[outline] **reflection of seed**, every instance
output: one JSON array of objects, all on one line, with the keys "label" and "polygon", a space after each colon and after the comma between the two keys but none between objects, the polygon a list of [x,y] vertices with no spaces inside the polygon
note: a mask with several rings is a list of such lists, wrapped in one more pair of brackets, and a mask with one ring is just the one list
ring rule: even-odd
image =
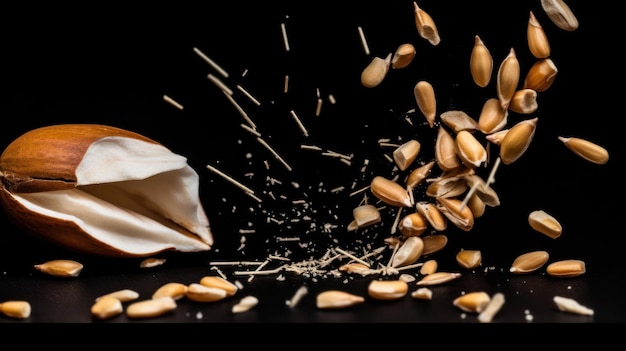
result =
[{"label": "reflection of seed", "polygon": [[406,295],[408,291],[408,285],[406,282],[399,280],[372,280],[368,286],[368,293],[371,298],[379,300],[395,300],[400,298]]}]

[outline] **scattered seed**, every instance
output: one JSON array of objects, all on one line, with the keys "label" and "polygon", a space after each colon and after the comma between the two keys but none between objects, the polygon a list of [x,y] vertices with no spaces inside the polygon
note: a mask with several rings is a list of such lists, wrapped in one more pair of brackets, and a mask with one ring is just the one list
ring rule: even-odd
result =
[{"label": "scattered seed", "polygon": [[257,305],[259,301],[258,298],[249,295],[242,298],[237,304],[233,305],[232,310],[231,308],[232,313],[240,313],[248,311]]},{"label": "scattered seed", "polygon": [[526,253],[519,256],[514,260],[509,270],[512,273],[520,274],[529,273],[533,272],[544,266],[549,259],[549,255],[547,251],[540,250]]},{"label": "scattered seed", "polygon": [[67,260],[61,259],[59,260],[53,260],[49,261],[39,264],[34,265],[34,268],[44,273],[55,276],[60,277],[77,277],[83,269],[83,265],[79,262],[72,260]]},{"label": "scattered seed", "polygon": [[130,318],[136,319],[143,318],[151,318],[160,316],[177,308],[177,305],[174,299],[168,296],[162,297],[135,302],[129,305],[126,310],[126,315]]},{"label": "scattered seed", "polygon": [[594,315],[594,310],[585,306],[581,305],[580,303],[573,299],[560,296],[553,296],[553,300],[559,310],[576,314],[585,315],[591,316]]},{"label": "scattered seed", "polygon": [[30,317],[32,309],[31,305],[28,301],[18,300],[11,300],[9,301],[5,301],[0,304],[0,313],[6,316],[14,318],[22,319],[26,319]]},{"label": "scattered seed", "polygon": [[338,290],[329,290],[321,292],[317,295],[316,300],[316,304],[317,308],[322,309],[338,309],[345,308],[357,305],[362,303],[366,300],[364,297],[342,291]]},{"label": "scattered seed", "polygon": [[474,292],[470,292],[460,296],[453,300],[453,305],[457,307],[466,312],[477,313],[483,312],[492,299],[486,292],[482,291],[476,291]]},{"label": "scattered seed", "polygon": [[486,323],[490,323],[503,306],[505,302],[505,298],[503,293],[495,293],[491,298],[490,302],[487,305],[483,310],[478,316],[479,322]]}]

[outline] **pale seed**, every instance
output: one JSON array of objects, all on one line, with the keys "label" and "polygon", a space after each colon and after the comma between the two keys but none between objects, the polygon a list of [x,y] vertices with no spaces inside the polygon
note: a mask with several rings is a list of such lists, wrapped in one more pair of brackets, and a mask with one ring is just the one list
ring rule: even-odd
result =
[{"label": "pale seed", "polygon": [[369,204],[365,204],[357,207],[353,209],[353,216],[355,225],[355,229],[360,228],[377,223],[381,221],[381,216],[378,208],[373,205]]},{"label": "pale seed", "polygon": [[225,290],[228,296],[234,296],[238,290],[237,286],[233,283],[219,276],[205,276],[200,279],[200,284],[208,287],[219,288]]},{"label": "pale seed", "polygon": [[530,11],[527,29],[527,38],[529,49],[533,56],[540,59],[549,57],[551,52],[550,45],[546,34],[543,28],[537,19],[532,11]]},{"label": "pale seed", "polygon": [[410,43],[406,43],[400,45],[395,52],[392,58],[391,63],[391,68],[396,69],[405,68],[412,62],[416,55],[416,50],[414,45]]},{"label": "pale seed", "polygon": [[520,64],[518,60],[514,49],[512,47],[508,54],[502,62],[499,68],[497,78],[497,96],[500,102],[501,106],[504,110],[508,109],[510,101],[517,88],[520,77]]},{"label": "pale seed", "polygon": [[388,54],[387,58],[374,57],[368,65],[362,72],[361,77],[361,81],[362,85],[368,88],[373,88],[379,85],[383,81],[387,74],[389,69],[392,55]]},{"label": "pale seed", "polygon": [[553,301],[556,305],[559,310],[576,314],[585,315],[590,315],[588,316],[594,315],[594,310],[582,305],[577,301],[573,299],[559,296],[554,296]]},{"label": "pale seed", "polygon": [[419,109],[425,117],[430,127],[433,129],[436,115],[436,101],[434,89],[430,83],[426,81],[419,81],[414,88],[414,93],[415,99]]},{"label": "pale seed", "polygon": [[176,309],[177,305],[174,299],[168,296],[167,296],[135,302],[129,305],[126,310],[126,315],[130,318],[151,318],[159,316]]},{"label": "pale seed", "polygon": [[437,261],[433,259],[432,259],[425,261],[421,268],[420,269],[420,274],[425,275],[433,274],[437,271],[438,265]]},{"label": "pale seed", "polygon": [[460,110],[450,110],[440,114],[440,118],[443,123],[450,128],[456,133],[462,130],[466,130],[472,132],[479,129],[478,122],[471,117],[465,112]]},{"label": "pale seed", "polygon": [[442,284],[453,280],[461,277],[461,273],[453,272],[437,272],[427,275],[415,284],[421,286],[429,286]]},{"label": "pale seed", "polygon": [[129,289],[124,289],[116,291],[101,296],[95,299],[97,301],[102,298],[108,296],[113,297],[121,301],[122,302],[126,302],[134,300],[138,298],[139,297],[139,293],[133,290]]},{"label": "pale seed", "polygon": [[370,267],[364,264],[360,263],[348,263],[339,267],[338,270],[342,272],[350,273],[354,273],[363,275],[363,276],[371,274],[375,271],[370,268]]},{"label": "pale seed", "polygon": [[485,136],[485,139],[494,144],[499,146],[507,133],[508,133],[509,129],[504,129],[497,132]]},{"label": "pale seed", "polygon": [[21,300],[11,300],[0,303],[0,313],[6,316],[14,318],[23,319],[29,318],[31,314],[32,308],[29,302]]},{"label": "pale seed", "polygon": [[457,149],[457,145],[453,137],[441,126],[439,126],[437,138],[435,144],[435,159],[439,167],[444,171],[450,171],[456,169],[460,166],[460,161],[458,157]]},{"label": "pale seed", "polygon": [[91,308],[91,314],[95,317],[99,319],[107,319],[120,314],[123,312],[122,302],[118,299],[110,295],[105,295],[94,303]]},{"label": "pale seed", "polygon": [[486,87],[489,83],[491,79],[493,68],[493,60],[491,54],[480,37],[477,34],[474,39],[474,44],[470,58],[470,71],[473,79],[476,84],[481,87]]},{"label": "pale seed", "polygon": [[499,292],[492,296],[490,301],[480,313],[477,318],[479,322],[486,323],[490,323],[503,306],[505,302],[504,294]]},{"label": "pale seed", "polygon": [[466,206],[462,206],[463,201],[458,199],[452,198],[449,199],[445,198],[437,198],[437,207],[442,214],[451,222],[461,229],[465,231],[469,231],[472,229],[474,222],[474,217],[472,212],[470,208]]},{"label": "pale seed", "polygon": [[424,217],[418,212],[413,212],[403,217],[398,224],[398,229],[403,235],[407,237],[416,236],[420,236],[427,229],[428,223]]},{"label": "pale seed", "polygon": [[71,260],[65,260],[62,259],[58,260],[53,260],[40,264],[36,264],[34,268],[44,273],[55,276],[60,277],[77,277],[83,269],[83,265],[77,261]]},{"label": "pale seed", "polygon": [[526,151],[530,144],[534,136],[538,120],[538,116],[534,118],[521,121],[514,125],[505,135],[500,144],[500,155],[502,163],[507,165],[512,163],[519,159]]},{"label": "pale seed", "polygon": [[410,173],[407,178],[406,183],[407,187],[414,189],[426,179],[430,173],[433,167],[434,167],[435,161],[431,161],[417,168]]},{"label": "pale seed", "polygon": [[475,168],[478,167],[487,160],[487,153],[485,148],[476,138],[473,134],[465,130],[458,132],[455,139],[459,157],[466,166]]},{"label": "pale seed", "polygon": [[553,239],[559,238],[562,233],[562,227],[558,220],[557,220],[551,215],[542,210],[535,210],[530,213],[528,217],[528,221],[530,226],[535,230]]},{"label": "pale seed", "polygon": [[575,137],[558,137],[559,140],[564,143],[564,145],[577,155],[590,162],[601,165],[607,163],[609,158],[609,154],[606,149],[590,141],[583,139]]},{"label": "pale seed", "polygon": [[394,255],[392,260],[391,267],[396,268],[412,264],[416,262],[421,256],[423,252],[424,245],[422,239],[418,236],[411,236],[406,239],[401,245]]},{"label": "pale seed", "polygon": [[376,176],[372,179],[370,189],[372,194],[385,203],[392,206],[401,207],[411,207],[412,205],[411,198],[406,189],[395,182],[381,176]]},{"label": "pale seed", "polygon": [[424,248],[422,256],[430,255],[440,251],[447,245],[448,239],[446,235],[442,234],[432,234],[434,235],[429,235],[422,238],[424,244]]},{"label": "pale seed", "polygon": [[242,298],[241,298],[239,302],[237,304],[233,305],[231,309],[232,313],[240,313],[248,311],[257,305],[259,301],[257,297],[251,296],[246,296]]},{"label": "pale seed", "polygon": [[408,290],[408,285],[406,282],[399,280],[372,280],[368,286],[368,294],[371,298],[379,300],[394,300],[399,299],[403,297],[407,294]]},{"label": "pale seed", "polygon": [[499,197],[495,190],[490,186],[479,176],[475,174],[469,174],[463,177],[467,183],[469,187],[475,189],[474,194],[478,196],[487,206],[494,207],[499,206],[500,202]]},{"label": "pale seed", "polygon": [[424,288],[419,288],[412,292],[411,295],[412,298],[417,299],[431,300],[432,298],[432,290],[428,288],[422,287]]},{"label": "pale seed", "polygon": [[532,89],[527,88],[525,89],[521,89],[515,92],[513,96],[509,105],[509,110],[517,113],[524,114],[528,114],[532,113],[536,111],[538,107],[537,98],[537,92]]},{"label": "pale seed", "polygon": [[490,302],[491,298],[486,292],[482,291],[473,292],[467,293],[457,298],[453,301],[453,305],[457,307],[466,312],[475,313],[479,313],[483,311]]},{"label": "pale seed", "polygon": [[541,5],[543,9],[548,16],[555,25],[561,29],[568,31],[573,31],[577,29],[579,25],[579,23],[576,17],[567,4],[562,0],[541,0]]},{"label": "pale seed", "polygon": [[456,260],[458,264],[467,269],[472,269],[477,267],[481,265],[482,259],[482,255],[480,250],[460,250],[456,255]]},{"label": "pale seed", "polygon": [[417,30],[420,36],[425,39],[429,41],[432,45],[437,46],[440,42],[440,37],[435,23],[430,15],[419,7],[415,1],[414,4],[414,14]]},{"label": "pale seed", "polygon": [[153,293],[152,297],[153,299],[163,297],[165,296],[173,298],[174,300],[178,300],[186,296],[188,286],[184,284],[175,282],[171,282],[165,284],[160,287]]},{"label": "pale seed", "polygon": [[434,204],[426,202],[417,202],[416,205],[416,209],[428,222],[432,226],[434,230],[439,231],[444,231],[447,227],[447,221],[445,216],[441,212]]},{"label": "pale seed", "polygon": [[537,92],[544,92],[552,85],[558,73],[558,69],[551,58],[545,58],[543,59],[538,59],[531,67],[527,73],[523,86],[523,89],[531,89]]},{"label": "pale seed", "polygon": [[364,297],[342,291],[338,290],[328,290],[322,292],[317,295],[316,300],[316,304],[317,308],[322,309],[336,309],[345,308],[360,304],[365,301]]},{"label": "pale seed", "polygon": [[166,259],[160,258],[146,258],[140,262],[140,268],[150,268],[162,265],[166,262]]},{"label": "pale seed", "polygon": [[415,276],[414,276],[410,274],[404,273],[400,275],[398,279],[407,283],[407,284],[415,281],[416,280]]},{"label": "pale seed", "polygon": [[542,267],[549,260],[549,255],[547,251],[533,251],[521,255],[516,258],[513,262],[509,270],[512,273],[521,274],[533,272]]},{"label": "pale seed", "polygon": [[563,260],[551,263],[546,267],[546,271],[548,275],[555,277],[576,277],[581,275],[586,272],[586,266],[584,261],[580,260],[572,259]]},{"label": "pale seed", "polygon": [[426,195],[436,198],[443,197],[448,198],[455,197],[464,193],[467,189],[467,184],[462,178],[456,177],[447,177],[445,178],[440,178],[433,181],[430,184],[426,189]]},{"label": "pale seed", "polygon": [[198,302],[213,302],[221,300],[229,296],[227,291],[221,288],[214,287],[210,287],[197,283],[193,283],[188,286],[186,297],[190,300]]},{"label": "pale seed", "polygon": [[395,149],[393,153],[393,158],[396,164],[399,168],[402,171],[406,170],[414,161],[417,157],[420,151],[421,145],[417,140],[412,139],[404,143]]},{"label": "pale seed", "polygon": [[478,121],[478,127],[481,132],[485,134],[491,134],[500,130],[504,128],[508,120],[508,111],[501,106],[499,99],[493,98],[489,98],[484,102]]}]

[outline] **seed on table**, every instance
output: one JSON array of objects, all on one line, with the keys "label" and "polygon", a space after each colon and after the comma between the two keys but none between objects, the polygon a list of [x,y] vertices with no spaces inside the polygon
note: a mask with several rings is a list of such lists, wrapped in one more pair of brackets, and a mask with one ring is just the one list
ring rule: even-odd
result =
[{"label": "seed on table", "polygon": [[44,273],[55,276],[60,277],[77,277],[83,269],[83,265],[79,262],[72,260],[58,259],[60,260],[53,260],[49,261],[39,264],[34,265],[34,268]]},{"label": "seed on table", "polygon": [[200,284],[207,287],[218,288],[225,290],[228,296],[234,296],[238,290],[237,286],[233,283],[219,276],[205,276],[200,279]]},{"label": "seed on table", "polygon": [[415,290],[416,291],[411,292],[411,297],[415,299],[431,300],[433,294],[431,289],[424,287],[423,287]]},{"label": "seed on table", "polygon": [[586,272],[586,265],[584,261],[575,259],[567,259],[565,260],[557,261],[550,264],[546,267],[546,273],[551,276],[556,277],[564,277],[564,278],[580,276]]},{"label": "seed on table", "polygon": [[186,294],[187,299],[198,302],[213,302],[222,300],[229,296],[227,291],[221,288],[214,287],[210,287],[197,283],[193,283],[188,286]]},{"label": "seed on table", "polygon": [[28,301],[20,300],[11,300],[0,303],[0,313],[6,316],[14,318],[25,319],[30,317],[32,311],[32,307]]},{"label": "seed on table", "polygon": [[453,272],[436,272],[427,275],[417,282],[416,285],[421,286],[428,286],[437,285],[452,281],[452,280],[457,279],[461,277],[461,273]]},{"label": "seed on table", "polygon": [[414,96],[419,109],[422,113],[426,119],[430,127],[433,128],[436,116],[436,108],[437,106],[434,89],[431,83],[422,80],[417,83],[414,87]]},{"label": "seed on table", "polygon": [[161,297],[165,297],[165,296],[173,298],[174,300],[178,300],[186,296],[188,286],[182,283],[175,282],[171,282],[165,284],[160,287],[153,293],[152,297],[153,299]]},{"label": "seed on table", "polygon": [[340,266],[338,269],[340,272],[353,273],[360,274],[364,276],[369,274],[373,274],[375,271],[365,264],[353,262],[354,263],[348,263]]},{"label": "seed on table", "polygon": [[133,290],[129,289],[124,289],[112,292],[111,292],[96,298],[96,301],[107,296],[113,297],[121,301],[122,302],[126,302],[137,299],[139,297],[139,293]]},{"label": "seed on table", "polygon": [[490,52],[482,40],[478,35],[475,35],[473,48],[471,52],[470,61],[470,72],[475,83],[480,87],[486,87],[489,83],[491,79],[493,68],[493,59]]},{"label": "seed on table", "polygon": [[362,303],[366,300],[364,297],[350,293],[338,290],[328,290],[318,294],[316,298],[316,304],[317,308],[322,309],[338,309],[345,308],[357,305]]},{"label": "seed on table", "polygon": [[490,301],[480,314],[479,313],[478,318],[479,322],[486,323],[490,323],[503,306],[505,302],[504,293],[498,292],[492,296]]},{"label": "seed on table", "polygon": [[245,296],[236,304],[232,306],[232,310],[231,308],[232,313],[240,313],[248,311],[257,305],[259,301],[255,296]]},{"label": "seed on table", "polygon": [[466,312],[475,313],[479,313],[483,311],[490,302],[491,298],[486,292],[482,291],[477,291],[473,292],[470,292],[460,296],[453,300],[453,305],[457,307]]},{"label": "seed on table", "polygon": [[481,265],[482,259],[482,254],[480,250],[467,250],[463,249],[456,254],[456,260],[458,264],[467,269],[472,269],[477,267]]},{"label": "seed on table", "polygon": [[582,305],[577,301],[573,299],[560,296],[554,296],[553,301],[557,306],[558,310],[576,314],[585,315],[590,315],[588,316],[594,315],[594,310]]},{"label": "seed on table", "polygon": [[126,311],[126,315],[130,318],[151,318],[160,316],[175,309],[176,309],[177,305],[174,299],[168,296],[156,298],[136,302],[132,303],[127,307]]},{"label": "seed on table", "polygon": [[547,251],[540,250],[536,251],[532,251],[518,256],[513,262],[509,270],[512,273],[521,274],[533,272],[545,265],[549,259],[549,255]]},{"label": "seed on table", "polygon": [[553,239],[560,237],[562,233],[562,227],[558,220],[543,210],[535,210],[530,213],[528,217],[528,221],[530,226],[535,230]]},{"label": "seed on table", "polygon": [[99,319],[107,319],[120,314],[123,312],[123,308],[122,301],[116,298],[111,295],[105,295],[97,300],[92,306],[90,311],[93,316]]},{"label": "seed on table", "polygon": [[603,147],[592,142],[581,138],[573,137],[565,137],[559,136],[558,139],[568,148],[577,155],[590,162],[597,164],[602,165],[608,162],[609,158],[609,154],[607,150]]},{"label": "seed on table", "polygon": [[529,49],[532,55],[539,59],[545,58],[549,57],[551,52],[551,48],[546,34],[543,28],[532,11],[530,11],[527,29],[527,38]]},{"label": "seed on table", "polygon": [[368,286],[368,293],[371,298],[379,300],[394,300],[399,299],[403,297],[407,294],[408,290],[408,285],[406,282],[399,280],[372,280]]},{"label": "seed on table", "polygon": [[544,59],[539,59],[532,65],[528,71],[523,84],[523,89],[531,89],[537,92],[544,92],[553,84],[558,72],[558,69],[551,58],[542,58]]}]

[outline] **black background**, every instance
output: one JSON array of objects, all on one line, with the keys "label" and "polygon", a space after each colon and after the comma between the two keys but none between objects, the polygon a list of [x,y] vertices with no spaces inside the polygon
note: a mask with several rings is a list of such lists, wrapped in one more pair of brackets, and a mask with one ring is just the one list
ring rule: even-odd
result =
[{"label": "black background", "polygon": [[[588,1],[568,1],[581,26],[571,33],[555,27],[537,1],[422,1],[418,4],[435,19],[442,41],[434,47],[416,34],[412,1],[339,4],[335,2],[223,2],[200,6],[177,2],[140,6],[114,2],[91,2],[86,4],[4,5],[0,18],[3,51],[0,146],[33,128],[60,123],[102,123],[132,130],[153,138],[185,157],[200,176],[200,193],[217,243],[210,252],[195,254],[164,254],[166,265],[140,270],[137,259],[115,260],[81,256],[26,237],[3,214],[0,241],[0,301],[22,299],[32,302],[33,314],[24,321],[0,316],[0,323],[58,322],[99,323],[149,322],[477,322],[475,315],[464,316],[450,301],[471,289],[505,293],[507,302],[493,322],[527,323],[526,313],[539,323],[623,322],[625,307],[618,287],[624,282],[620,258],[622,185],[616,167],[621,161],[621,71],[615,21],[609,19],[613,12]],[[263,260],[270,253],[290,253],[296,259],[319,258],[330,246],[381,246],[396,213],[386,210],[381,225],[349,233],[345,229],[363,196],[350,196],[350,192],[368,185],[373,175],[392,175],[392,168],[377,141],[386,137],[395,142],[415,138],[422,142],[421,161],[431,158],[434,135],[416,109],[412,88],[419,79],[431,82],[437,93],[438,113],[460,109],[477,119],[484,100],[495,96],[495,77],[485,89],[474,85],[469,72],[469,58],[475,35],[479,35],[494,57],[494,72],[512,47],[517,53],[523,76],[534,61],[525,41],[529,10],[533,12],[545,29],[559,73],[551,89],[538,95],[538,127],[530,148],[517,162],[499,168],[494,185],[502,203],[477,220],[472,232],[448,229],[449,245],[436,257],[442,270],[461,271],[453,257],[460,248],[478,248],[484,253],[481,269],[466,271],[460,280],[435,288],[432,302],[408,298],[386,303],[369,299],[362,305],[342,311],[322,311],[315,309],[315,293],[333,287],[364,295],[371,278],[312,279],[294,276],[280,282],[275,275],[257,277],[248,284],[243,276],[245,288],[234,298],[209,305],[182,301],[174,312],[151,320],[132,321],[123,314],[106,321],[94,320],[88,312],[94,298],[112,290],[130,288],[147,298],[160,285],[173,281],[191,283],[215,272],[208,263],[220,260]],[[573,258],[587,262],[587,273],[579,278],[553,279],[542,273],[511,277],[506,271],[517,254],[540,249],[549,251],[551,261]],[[417,46],[417,56],[409,67],[391,71],[378,87],[369,89],[360,85],[360,73],[374,56],[384,57],[406,41]],[[207,79],[209,72],[223,79],[265,138],[293,168],[290,172],[239,125],[246,122],[220,90]],[[611,158],[606,165],[594,165],[569,152],[556,136],[579,136],[608,148]],[[47,277],[33,269],[34,264],[57,258],[76,258],[86,265],[80,276],[69,280]],[[542,208],[559,219],[565,230],[556,241],[533,231],[527,224],[528,212]],[[571,296],[597,312],[591,317],[559,312],[551,299],[555,295]],[[262,205],[205,167],[212,164],[261,193]],[[352,167],[299,146],[304,143],[353,156]],[[254,310],[236,316],[229,311],[233,303],[249,293],[261,301]],[[267,221],[267,215],[293,218],[307,214],[313,221],[279,226]],[[289,309],[285,303],[303,283],[310,290],[297,308]],[[195,46],[230,73],[226,80],[194,52]],[[289,113],[293,109],[307,127],[310,136],[304,137]],[[308,247],[276,241],[277,237],[299,236]],[[262,103],[256,106],[235,88],[240,84]],[[364,54],[357,27],[362,26],[371,54]],[[306,211],[291,205],[291,200],[306,199],[312,206]],[[182,112],[162,100],[166,94],[185,106]],[[280,24],[285,23],[291,50],[284,47]],[[240,229],[250,229],[244,249],[240,250]],[[324,103],[319,117],[315,115],[318,88]],[[510,114],[509,125],[531,116]],[[272,200],[266,191],[284,195],[287,200]],[[330,233],[322,231],[325,222],[337,225]],[[283,92],[285,74],[290,76],[289,92]],[[282,181],[282,185],[268,185],[267,176]],[[370,163],[365,173],[360,171],[366,158]],[[329,190],[340,186],[347,188],[337,194]],[[227,275],[242,267],[225,267]],[[334,95],[338,103],[330,105],[328,95]]]}]

